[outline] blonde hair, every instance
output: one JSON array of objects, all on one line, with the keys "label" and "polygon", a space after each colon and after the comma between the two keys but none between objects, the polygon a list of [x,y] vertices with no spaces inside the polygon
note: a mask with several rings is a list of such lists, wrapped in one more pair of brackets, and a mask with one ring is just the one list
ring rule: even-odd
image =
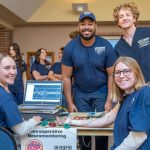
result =
[{"label": "blonde hair", "polygon": [[130,13],[132,13],[134,18],[136,19],[135,26],[137,25],[137,21],[139,17],[140,12],[139,11],[137,6],[134,6],[136,5],[132,2],[129,3],[129,2],[122,4],[118,6],[114,9],[113,15],[116,22],[118,22],[119,18],[119,11],[122,9],[126,9],[130,11],[132,12]]},{"label": "blonde hair", "polygon": [[0,64],[1,62],[5,57],[8,57],[13,58],[11,56],[6,53],[0,53]]},{"label": "blonde hair", "polygon": [[[145,86],[145,81],[141,70],[139,65],[136,60],[130,57],[119,57],[116,61],[114,65],[114,72],[115,70],[115,69],[118,63],[122,62],[123,63],[129,67],[132,71],[133,72],[136,79],[136,81],[134,85],[134,89],[136,90],[140,89],[144,84]],[[120,89],[120,86],[119,88],[115,82],[114,77],[113,75],[113,85],[112,96],[112,100],[115,101],[117,100],[122,101],[124,93],[124,90]]]}]

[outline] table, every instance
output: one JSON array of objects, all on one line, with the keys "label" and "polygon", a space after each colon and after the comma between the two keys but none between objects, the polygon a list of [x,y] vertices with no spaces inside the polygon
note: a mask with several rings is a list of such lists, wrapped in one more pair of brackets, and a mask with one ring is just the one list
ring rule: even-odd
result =
[{"label": "table", "polygon": [[[113,125],[108,125],[110,126],[107,126],[99,128],[93,128],[83,127],[71,126],[71,128],[76,128],[77,130],[77,135],[82,136],[112,136],[113,134]],[[76,113],[70,113],[70,117],[78,116],[87,117],[87,115],[90,113],[86,113],[84,112],[85,113],[80,112],[80,113],[78,112]],[[63,126],[57,126],[54,128],[63,128]],[[101,114],[103,112],[98,112],[100,113],[96,113],[97,116]]]},{"label": "table", "polygon": [[[106,127],[100,128],[89,128],[81,127],[71,126],[71,128],[76,128],[77,130],[77,135],[82,136],[112,136],[113,134],[113,125],[111,125]],[[58,128],[56,129],[60,128],[63,128],[63,126],[58,126],[54,127],[51,128]],[[39,128],[43,128],[45,127],[38,126],[34,129]],[[46,127],[44,128],[48,128],[50,127]]]},{"label": "table", "polygon": [[[111,125],[101,128],[92,128],[78,127],[74,127],[77,128],[77,133],[78,135],[91,136],[112,136],[113,134],[113,125]],[[86,116],[86,117],[90,114],[87,112],[76,112],[74,113],[70,113],[70,116]],[[103,113],[104,112],[98,112],[94,115],[97,116]]]},{"label": "table", "polygon": [[92,136],[112,136],[113,134],[113,126],[107,126],[109,127],[99,128],[90,128],[78,127],[74,127],[77,128],[77,135]]}]

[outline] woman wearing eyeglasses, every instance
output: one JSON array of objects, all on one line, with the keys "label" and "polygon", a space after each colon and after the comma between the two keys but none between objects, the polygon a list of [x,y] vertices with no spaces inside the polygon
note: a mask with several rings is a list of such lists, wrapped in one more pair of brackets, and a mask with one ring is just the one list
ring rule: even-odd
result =
[{"label": "woman wearing eyeglasses", "polygon": [[127,57],[121,57],[119,58],[118,58],[114,66],[114,74],[113,78],[114,78],[113,86],[112,99],[118,102],[116,106],[109,112],[104,115],[104,117],[96,119],[80,120],[71,120],[71,124],[74,125],[90,127],[103,127],[101,126],[112,124],[114,121],[114,144],[111,148],[111,150],[149,150],[150,144],[150,118],[149,120],[150,112],[150,86],[146,85],[144,79],[143,75],[140,68],[138,64],[133,58]]}]

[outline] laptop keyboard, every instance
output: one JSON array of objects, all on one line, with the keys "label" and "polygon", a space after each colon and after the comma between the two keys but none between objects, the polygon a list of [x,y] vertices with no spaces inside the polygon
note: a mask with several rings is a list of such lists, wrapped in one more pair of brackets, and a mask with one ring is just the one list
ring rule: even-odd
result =
[{"label": "laptop keyboard", "polygon": [[27,105],[23,104],[25,105],[19,105],[18,108],[21,109],[39,109],[37,110],[41,109],[44,110],[42,109],[46,110],[44,109],[48,110],[52,110],[56,109],[56,106],[42,105]]}]

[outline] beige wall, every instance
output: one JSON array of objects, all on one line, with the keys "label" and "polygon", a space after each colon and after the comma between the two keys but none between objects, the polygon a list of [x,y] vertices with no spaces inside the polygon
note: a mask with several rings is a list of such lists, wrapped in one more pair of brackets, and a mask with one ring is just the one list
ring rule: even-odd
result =
[{"label": "beige wall", "polygon": [[24,52],[26,58],[26,52],[29,51],[35,51],[38,49],[43,47],[44,48],[51,51],[55,51],[56,53],[55,52],[56,59],[54,60],[57,60],[57,52],[59,48],[63,46],[70,40],[69,35],[70,32],[74,30],[76,30],[76,25],[72,26],[66,25],[46,25],[48,26],[42,25],[44,26],[31,26],[15,27],[14,30],[14,41],[18,43],[20,45],[22,52]]},{"label": "beige wall", "polygon": [[[48,25],[30,26],[25,26],[15,27],[14,30],[14,41],[18,43],[20,45],[22,53],[23,51],[25,55],[25,60],[26,58],[26,52],[29,51],[35,51],[38,49],[43,47],[44,48],[48,50],[56,52],[55,53],[55,60],[56,62],[58,58],[57,56],[59,48],[66,45],[69,41],[70,40],[69,35],[70,32],[76,30],[78,30],[77,25],[78,24],[75,24],[71,25]],[[121,31],[116,25],[98,25],[97,30],[97,34],[100,35],[104,36],[108,35],[112,36],[113,35],[119,35],[120,37]],[[150,26],[148,25],[141,25],[144,26]]]},{"label": "beige wall", "polygon": [[[35,51],[40,48],[42,47],[48,50],[56,52],[55,53],[55,61],[58,59],[57,56],[58,49],[66,44],[70,40],[69,35],[70,32],[78,29],[76,24],[72,25],[53,25],[29,26],[25,26],[15,27],[14,30],[14,41],[18,43],[20,46],[23,53],[24,51],[25,57],[26,60],[26,52],[29,51]],[[110,34],[111,35],[115,33],[118,34],[120,30],[119,29],[119,28],[115,26],[105,25],[98,25],[97,32],[97,34],[106,35],[106,34]]]}]

